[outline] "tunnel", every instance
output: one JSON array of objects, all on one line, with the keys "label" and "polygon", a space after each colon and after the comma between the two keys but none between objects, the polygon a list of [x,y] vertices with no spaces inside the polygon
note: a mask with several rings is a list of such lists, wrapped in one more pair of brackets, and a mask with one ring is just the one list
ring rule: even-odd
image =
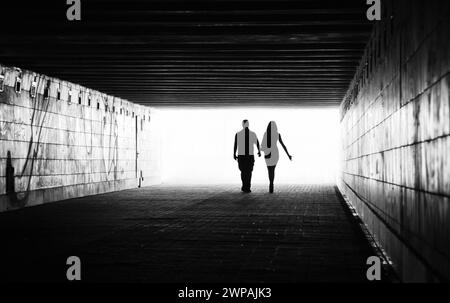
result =
[{"label": "tunnel", "polygon": [[[49,1],[9,2],[1,5],[3,23],[0,49],[0,282],[68,282],[219,283],[288,283],[321,282],[394,283],[403,282],[438,283],[450,280],[450,17],[450,2],[438,0],[316,1],[132,0]],[[251,189],[248,181],[250,158],[252,162]],[[275,178],[274,185],[268,185],[272,167]]]}]

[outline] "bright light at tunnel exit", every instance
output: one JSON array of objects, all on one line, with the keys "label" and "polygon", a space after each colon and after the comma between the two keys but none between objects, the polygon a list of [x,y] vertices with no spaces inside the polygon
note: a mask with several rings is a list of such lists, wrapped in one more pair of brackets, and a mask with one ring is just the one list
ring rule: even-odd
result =
[{"label": "bright light at tunnel exit", "polygon": [[[250,129],[256,133],[261,144],[268,122],[276,121],[284,142],[293,158],[291,163],[279,144],[280,160],[276,169],[275,184],[312,184],[335,183],[338,169],[339,151],[339,108],[321,108],[317,109],[299,108],[231,108],[211,109],[189,108],[164,108],[159,111],[162,123],[161,142],[161,154],[162,182],[166,184],[240,184],[240,173],[237,162],[233,158],[234,134],[242,129],[242,120],[246,119],[250,120]],[[255,151],[255,166],[252,180],[252,184],[268,184],[267,168],[264,161],[264,157],[258,158]]]}]

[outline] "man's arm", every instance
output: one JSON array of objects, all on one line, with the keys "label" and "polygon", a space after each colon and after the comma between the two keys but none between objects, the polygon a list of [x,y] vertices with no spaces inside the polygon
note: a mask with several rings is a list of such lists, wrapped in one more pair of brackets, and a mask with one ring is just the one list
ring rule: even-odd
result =
[{"label": "man's arm", "polygon": [[234,145],[234,149],[233,156],[234,160],[237,160],[236,151],[237,153],[237,133],[235,136]]},{"label": "man's arm", "polygon": [[256,144],[258,151],[258,157],[261,157],[261,154],[259,141],[256,137]]}]

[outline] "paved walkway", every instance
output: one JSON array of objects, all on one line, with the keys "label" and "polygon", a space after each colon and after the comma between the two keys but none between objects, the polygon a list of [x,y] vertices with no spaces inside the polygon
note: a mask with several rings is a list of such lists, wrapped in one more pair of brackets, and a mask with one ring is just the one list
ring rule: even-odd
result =
[{"label": "paved walkway", "polygon": [[151,187],[71,200],[0,214],[1,247],[0,254],[1,280],[65,281],[67,257],[73,255],[81,257],[83,280],[104,282],[117,281],[148,282],[270,282],[365,281],[366,261],[367,257],[374,254],[358,227],[352,220],[334,186],[286,186],[277,187],[278,192],[273,195],[268,194],[265,187],[256,187],[251,195],[241,194],[233,186],[193,187],[177,187],[161,186]]}]

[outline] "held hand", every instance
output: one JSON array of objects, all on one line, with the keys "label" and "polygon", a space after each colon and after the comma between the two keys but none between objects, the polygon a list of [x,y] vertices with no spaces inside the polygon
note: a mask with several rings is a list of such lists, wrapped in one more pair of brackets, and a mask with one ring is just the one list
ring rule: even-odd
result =
[{"label": "held hand", "polygon": [[258,157],[261,157],[261,152],[258,152]]},{"label": "held hand", "polygon": [[293,156],[289,155],[288,156],[290,160],[291,161],[292,161],[292,157]]},{"label": "held hand", "polygon": [[237,160],[238,159],[236,155],[233,155],[234,160]]}]

